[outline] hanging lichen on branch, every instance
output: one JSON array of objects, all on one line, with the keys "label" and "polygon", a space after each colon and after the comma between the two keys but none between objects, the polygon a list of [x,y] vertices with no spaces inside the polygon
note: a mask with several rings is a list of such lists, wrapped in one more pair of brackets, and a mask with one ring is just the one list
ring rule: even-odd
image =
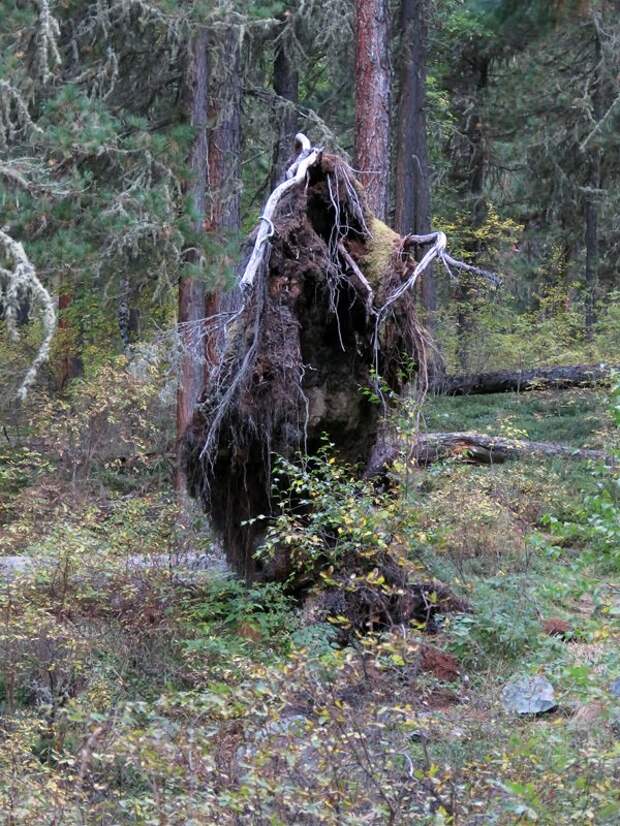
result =
[{"label": "hanging lichen on branch", "polygon": [[27,300],[39,306],[43,328],[43,338],[36,355],[19,387],[18,397],[24,400],[42,364],[48,359],[50,348],[56,325],[56,314],[53,299],[38,278],[34,267],[28,258],[21,243],[17,242],[4,231],[0,229],[0,261],[4,260],[6,266],[0,265],[0,301],[4,309],[4,316],[9,333],[15,341],[19,338],[16,320],[17,310]]}]

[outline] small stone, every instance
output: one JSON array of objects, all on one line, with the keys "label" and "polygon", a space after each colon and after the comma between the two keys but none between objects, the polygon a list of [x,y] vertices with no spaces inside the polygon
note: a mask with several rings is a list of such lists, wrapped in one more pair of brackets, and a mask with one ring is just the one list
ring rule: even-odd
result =
[{"label": "small stone", "polygon": [[508,712],[524,715],[531,714],[540,714],[558,708],[553,687],[547,679],[541,676],[516,678],[506,685],[502,692],[502,703]]},{"label": "small stone", "polygon": [[615,696],[620,698],[620,678],[617,678],[611,683],[610,688],[610,692]]}]

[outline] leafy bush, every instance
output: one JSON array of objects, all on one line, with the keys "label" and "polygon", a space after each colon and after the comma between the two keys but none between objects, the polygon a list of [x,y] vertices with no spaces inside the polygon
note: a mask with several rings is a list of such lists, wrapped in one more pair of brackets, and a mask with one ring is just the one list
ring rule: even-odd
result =
[{"label": "leafy bush", "polygon": [[197,655],[208,660],[199,667],[207,667],[214,676],[222,668],[229,670],[235,658],[246,657],[252,654],[255,660],[263,658],[272,659],[275,653],[282,653],[290,649],[290,635],[298,626],[291,598],[285,594],[283,586],[277,583],[256,584],[250,587],[233,576],[220,575],[210,577],[203,588],[186,603],[184,610],[186,629],[190,635],[184,642],[185,649],[190,659],[195,660]]},{"label": "leafy bush", "polygon": [[155,360],[147,364],[142,374],[138,376],[126,356],[120,356],[101,364],[89,377],[72,382],[67,398],[51,398],[42,400],[33,417],[32,426],[34,434],[41,439],[48,455],[56,457],[64,471],[73,480],[88,478],[94,470],[113,472],[122,470],[125,476],[139,475],[146,467],[160,462],[171,440],[171,434],[165,425],[165,409],[161,399],[163,376],[162,365]]},{"label": "leafy bush", "polygon": [[259,554],[268,558],[278,553],[284,547],[290,556],[294,576],[316,575],[317,570],[340,569],[344,562],[355,558],[365,560],[367,566],[372,567],[372,561],[387,551],[391,543],[403,541],[403,534],[407,532],[416,515],[402,506],[402,501],[391,495],[378,493],[369,482],[359,480],[350,468],[337,462],[333,453],[334,445],[326,442],[316,456],[297,464],[281,458],[276,459],[274,473],[274,494],[278,497],[275,517]]}]

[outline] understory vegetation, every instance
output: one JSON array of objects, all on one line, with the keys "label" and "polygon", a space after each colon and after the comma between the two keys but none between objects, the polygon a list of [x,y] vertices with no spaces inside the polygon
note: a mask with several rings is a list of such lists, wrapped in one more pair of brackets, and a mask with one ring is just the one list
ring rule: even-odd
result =
[{"label": "understory vegetation", "polygon": [[[0,696],[3,746],[0,755],[0,810],[4,822],[17,824],[398,823],[440,824],[613,823],[617,822],[620,707],[609,686],[620,677],[619,501],[614,472],[590,463],[540,459],[477,467],[458,457],[426,468],[410,466],[403,455],[380,490],[340,464],[329,441],[305,467],[276,461],[275,477],[288,480],[262,553],[284,542],[298,564],[296,593],[283,583],[245,585],[225,571],[199,564],[213,549],[201,517],[183,527],[168,484],[165,448],[153,456],[151,425],[165,401],[166,371],[153,368],[136,377],[123,359],[100,369],[95,384],[108,400],[116,387],[132,411],[96,403],[90,380],[77,381],[63,414],[33,398],[20,445],[2,448],[0,538],[6,573],[0,597]],[[555,436],[570,445],[618,447],[618,397],[602,388],[505,394],[484,398],[431,398],[424,409],[427,428],[458,427],[533,439]],[[558,711],[515,721],[501,706],[501,689],[514,675],[545,674],[557,690]],[[392,623],[384,607],[399,605],[392,565],[426,587],[428,615]],[[412,428],[417,411],[403,402],[398,411],[400,429]],[[299,582],[310,567],[314,575],[302,605]],[[448,588],[454,605],[435,614]]]}]

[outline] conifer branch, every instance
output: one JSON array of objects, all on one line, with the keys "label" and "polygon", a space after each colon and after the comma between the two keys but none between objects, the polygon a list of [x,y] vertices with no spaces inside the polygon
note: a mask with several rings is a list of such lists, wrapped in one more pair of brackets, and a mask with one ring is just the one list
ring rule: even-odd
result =
[{"label": "conifer branch", "polygon": [[19,90],[5,80],[0,80],[0,149],[6,149],[8,145],[16,136],[19,132],[29,129],[38,133],[42,133],[42,129],[33,122],[29,113],[27,104]]},{"label": "conifer branch", "polygon": [[49,0],[37,0],[39,8],[39,17],[36,35],[36,61],[37,69],[43,83],[47,83],[52,77],[54,69],[61,65],[62,61],[58,45],[58,39],[60,35],[60,27],[57,19],[51,14]]}]

